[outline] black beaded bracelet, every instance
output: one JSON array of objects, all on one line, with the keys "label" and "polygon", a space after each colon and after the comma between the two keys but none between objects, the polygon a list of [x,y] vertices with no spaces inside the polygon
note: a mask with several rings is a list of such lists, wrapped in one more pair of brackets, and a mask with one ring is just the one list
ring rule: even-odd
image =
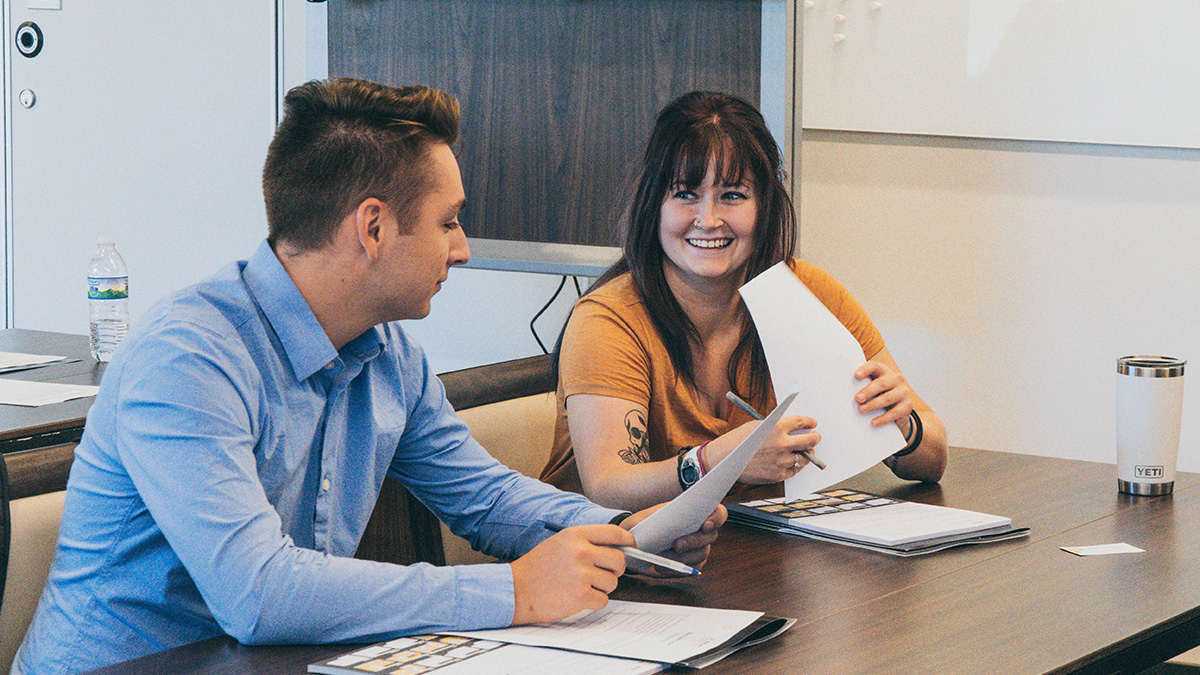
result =
[{"label": "black beaded bracelet", "polygon": [[923,439],[923,426],[920,418],[915,410],[910,413],[911,424],[910,437],[906,444],[902,449],[891,456],[893,458],[898,458],[903,457],[912,453],[919,447]]}]

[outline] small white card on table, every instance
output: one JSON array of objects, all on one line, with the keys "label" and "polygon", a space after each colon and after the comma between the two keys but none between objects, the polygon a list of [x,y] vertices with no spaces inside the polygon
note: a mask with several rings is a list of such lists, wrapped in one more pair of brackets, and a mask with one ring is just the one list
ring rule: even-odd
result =
[{"label": "small white card on table", "polygon": [[1079,546],[1061,547],[1064,551],[1079,556],[1104,555],[1127,553],[1138,553],[1145,552],[1144,550],[1125,543],[1114,543],[1109,544],[1086,546]]}]

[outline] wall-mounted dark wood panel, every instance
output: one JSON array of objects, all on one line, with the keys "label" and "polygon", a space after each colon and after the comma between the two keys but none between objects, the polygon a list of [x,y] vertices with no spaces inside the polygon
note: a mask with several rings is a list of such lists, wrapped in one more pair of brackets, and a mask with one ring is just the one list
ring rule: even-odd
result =
[{"label": "wall-mounted dark wood panel", "polygon": [[469,203],[463,219],[469,237],[603,245],[618,244],[618,225],[639,155],[657,110],[678,95],[696,89],[721,90],[759,101],[761,41],[761,4],[756,0],[330,0],[329,5],[329,75],[362,77],[392,84],[425,84],[451,92],[461,100],[464,116],[459,156]]}]

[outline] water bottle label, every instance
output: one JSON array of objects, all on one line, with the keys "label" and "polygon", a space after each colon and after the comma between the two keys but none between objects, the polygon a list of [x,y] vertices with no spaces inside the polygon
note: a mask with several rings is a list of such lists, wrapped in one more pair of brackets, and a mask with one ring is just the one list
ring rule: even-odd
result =
[{"label": "water bottle label", "polygon": [[108,300],[115,299],[128,299],[128,277],[88,277],[88,299]]}]

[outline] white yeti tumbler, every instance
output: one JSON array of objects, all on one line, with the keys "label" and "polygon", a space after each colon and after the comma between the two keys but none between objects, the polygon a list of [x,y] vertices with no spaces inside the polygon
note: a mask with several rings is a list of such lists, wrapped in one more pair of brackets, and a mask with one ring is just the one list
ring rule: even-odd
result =
[{"label": "white yeti tumbler", "polygon": [[1128,356],[1117,359],[1116,414],[1118,487],[1120,492],[1137,495],[1166,495],[1173,491],[1181,421],[1185,360],[1160,356]]}]

